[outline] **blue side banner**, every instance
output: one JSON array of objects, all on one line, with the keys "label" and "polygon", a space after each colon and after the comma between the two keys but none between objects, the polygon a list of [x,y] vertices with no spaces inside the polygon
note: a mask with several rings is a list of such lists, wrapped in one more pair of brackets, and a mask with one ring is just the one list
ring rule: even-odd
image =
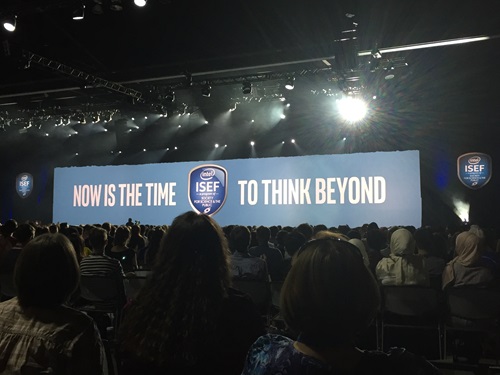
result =
[{"label": "blue side banner", "polygon": [[383,226],[400,225],[421,226],[421,205],[419,151],[388,152],[228,160],[209,162],[189,162],[135,165],[55,168],[53,221],[74,224],[99,223],[107,221],[119,225],[131,218],[145,224],[161,225],[171,223],[173,218],[186,211],[192,210],[210,215],[221,225],[237,224],[246,225],[286,225],[295,226],[301,223],[357,226],[374,221]]}]

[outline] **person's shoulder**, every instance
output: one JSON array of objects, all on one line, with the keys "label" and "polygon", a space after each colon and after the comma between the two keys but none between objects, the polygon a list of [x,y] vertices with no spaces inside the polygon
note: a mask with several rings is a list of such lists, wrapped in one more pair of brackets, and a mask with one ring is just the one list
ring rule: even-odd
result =
[{"label": "person's shoulder", "polygon": [[363,367],[370,370],[372,374],[384,373],[388,375],[392,374],[425,375],[437,375],[441,373],[434,365],[421,356],[405,350],[407,349],[395,347],[386,352],[376,351],[364,351]]}]

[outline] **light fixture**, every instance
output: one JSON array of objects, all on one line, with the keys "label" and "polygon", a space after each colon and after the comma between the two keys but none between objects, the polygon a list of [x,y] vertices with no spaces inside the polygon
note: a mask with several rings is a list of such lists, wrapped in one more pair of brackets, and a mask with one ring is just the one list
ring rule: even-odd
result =
[{"label": "light fixture", "polygon": [[144,7],[146,5],[147,1],[148,0],[134,0],[134,4],[139,7]]},{"label": "light fixture", "polygon": [[242,85],[242,93],[246,95],[250,94],[252,90],[252,86],[251,82],[245,81]]},{"label": "light fixture", "polygon": [[349,122],[353,123],[358,121],[362,119],[366,116],[367,112],[367,107],[366,103],[362,100],[358,98],[352,97],[345,97],[337,101],[338,110],[343,118]]},{"label": "light fixture", "polygon": [[165,95],[164,99],[168,102],[173,102],[175,99],[175,93],[172,89],[168,89]]},{"label": "light fixture", "polygon": [[286,82],[285,84],[285,88],[289,90],[293,90],[294,88],[294,84],[295,78],[293,77],[289,77]]},{"label": "light fixture", "polygon": [[84,4],[80,4],[77,8],[74,9],[72,18],[74,19],[72,20],[80,20],[84,19],[85,7],[85,5]]},{"label": "light fixture", "polygon": [[207,81],[202,87],[201,92],[202,96],[206,97],[210,97],[211,93],[211,87],[209,83]]},{"label": "light fixture", "polygon": [[250,143],[251,146],[254,146],[255,144],[254,140],[253,142],[252,140]]},{"label": "light fixture", "polygon": [[8,16],[3,19],[3,26],[7,31],[11,32],[15,31],[17,22],[17,16],[13,15],[15,16]]},{"label": "light fixture", "polygon": [[123,9],[122,1],[120,0],[111,0],[110,9],[110,10],[115,11],[122,11]]}]

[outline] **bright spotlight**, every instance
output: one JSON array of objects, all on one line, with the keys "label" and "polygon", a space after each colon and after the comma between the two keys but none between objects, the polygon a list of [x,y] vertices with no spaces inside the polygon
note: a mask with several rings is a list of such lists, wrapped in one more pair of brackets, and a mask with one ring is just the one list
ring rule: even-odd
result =
[{"label": "bright spotlight", "polygon": [[460,217],[460,219],[464,222],[469,222],[469,214],[470,204],[455,198],[453,200],[454,210],[455,214]]},{"label": "bright spotlight", "polygon": [[293,90],[294,88],[294,82],[295,78],[293,77],[289,77],[286,82],[285,87],[285,88],[289,90]]},{"label": "bright spotlight", "polygon": [[254,146],[255,144],[254,140],[253,142],[252,140],[250,143],[251,146]]},{"label": "bright spotlight", "polygon": [[14,17],[6,17],[3,21],[3,26],[5,29],[6,30],[10,32],[14,32],[16,28],[17,20],[17,16],[12,16]]},{"label": "bright spotlight", "polygon": [[134,0],[134,4],[139,7],[144,7],[146,5],[147,1],[148,0]]},{"label": "bright spotlight", "polygon": [[295,143],[295,139],[291,139],[291,143]]},{"label": "bright spotlight", "polygon": [[287,117],[283,114],[280,115],[281,119],[285,119]]},{"label": "bright spotlight", "polygon": [[216,143],[214,147],[217,148],[219,147],[219,144]]},{"label": "bright spotlight", "polygon": [[346,97],[339,100],[337,100],[337,105],[340,113],[342,117],[346,120],[350,122],[356,122],[362,119],[366,116],[367,111],[367,107],[366,103],[362,100],[357,98]]},{"label": "bright spotlight", "polygon": [[144,147],[143,151],[145,152],[146,150]]}]

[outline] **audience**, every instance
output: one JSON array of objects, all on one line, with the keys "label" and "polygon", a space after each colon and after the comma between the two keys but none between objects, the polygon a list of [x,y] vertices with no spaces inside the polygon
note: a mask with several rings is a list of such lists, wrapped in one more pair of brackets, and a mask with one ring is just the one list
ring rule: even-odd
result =
[{"label": "audience", "polygon": [[250,348],[242,375],[307,374],[439,374],[438,370],[427,361],[403,349],[394,348],[388,353],[358,349],[353,343],[357,334],[367,328],[375,316],[380,304],[378,285],[372,274],[364,264],[359,250],[353,245],[334,236],[325,236],[320,239],[316,239],[306,243],[296,255],[291,269],[283,285],[281,296],[281,313],[286,323],[297,335],[296,340],[277,334],[268,334],[260,337]]},{"label": "audience", "polygon": [[258,257],[255,257],[249,254],[250,232],[248,228],[244,226],[235,226],[230,234],[229,241],[229,245],[233,252],[230,258],[230,270],[232,278],[251,280],[262,280],[269,281],[269,275],[266,261]]},{"label": "audience", "polygon": [[119,336],[121,344],[121,370],[123,374],[189,374],[212,373],[222,375],[240,375],[248,349],[253,341],[264,332],[263,324],[255,306],[249,297],[231,288],[231,279],[229,267],[229,251],[226,239],[219,225],[207,215],[187,212],[174,219],[163,242],[152,270],[152,274],[136,299],[125,312]]},{"label": "audience", "polygon": [[76,288],[79,280],[79,270],[74,250],[69,240],[63,234],[44,234],[31,241],[25,246],[18,259],[15,270],[15,283],[19,296],[0,304],[0,373],[15,374],[104,374],[104,352],[99,333],[92,319],[85,314],[64,305]]}]

